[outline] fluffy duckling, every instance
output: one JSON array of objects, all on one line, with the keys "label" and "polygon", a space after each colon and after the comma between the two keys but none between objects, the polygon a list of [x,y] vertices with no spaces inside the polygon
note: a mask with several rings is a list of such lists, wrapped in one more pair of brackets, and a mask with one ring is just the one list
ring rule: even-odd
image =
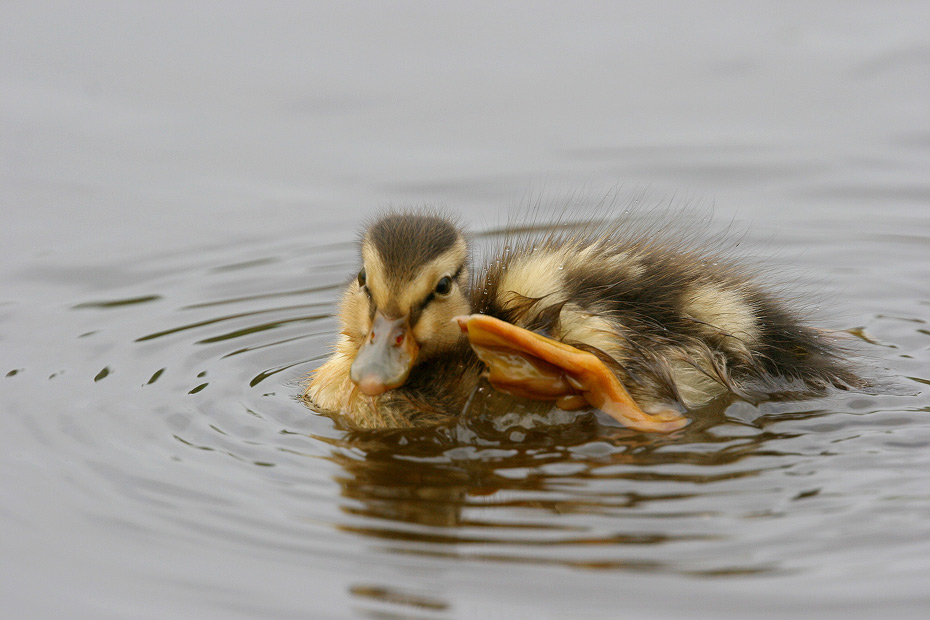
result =
[{"label": "fluffy duckling", "polygon": [[742,270],[690,244],[672,241],[664,235],[609,222],[505,240],[501,251],[472,278],[469,271],[469,249],[463,229],[438,211],[388,212],[368,226],[361,239],[362,268],[345,289],[340,306],[341,331],[332,356],[312,374],[304,394],[314,408],[339,417],[350,428],[391,428],[430,425],[454,420],[485,377],[497,389],[522,398],[553,401],[561,408],[595,407],[637,430],[667,432],[683,427],[689,421],[679,412],[702,405],[730,391],[746,399],[804,397],[858,385],[860,380],[847,368],[824,332],[805,326],[791,310],[761,288]]}]

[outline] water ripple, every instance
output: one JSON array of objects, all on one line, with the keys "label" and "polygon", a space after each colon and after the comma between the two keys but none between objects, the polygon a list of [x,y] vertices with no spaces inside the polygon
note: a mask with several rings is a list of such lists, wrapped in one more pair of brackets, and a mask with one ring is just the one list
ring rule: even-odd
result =
[{"label": "water ripple", "polygon": [[[296,399],[300,380],[327,355],[338,328],[334,314],[341,281],[355,266],[354,248],[344,245],[291,255],[239,248],[189,266],[173,257],[174,275],[144,264],[138,270],[154,275],[118,290],[33,313],[11,309],[24,334],[39,334],[37,344],[58,354],[12,361],[3,382],[16,395],[10,412],[26,431],[20,445],[38,445],[62,458],[61,480],[74,481],[66,498],[104,527],[181,546],[194,544],[325,568],[376,561],[417,570],[477,570],[480,575],[500,565],[552,574],[624,574],[724,580],[810,575],[845,562],[848,547],[824,537],[823,532],[854,531],[857,562],[871,557],[889,568],[912,542],[930,534],[924,521],[906,524],[907,538],[893,534],[896,511],[930,511],[923,472],[930,468],[930,407],[921,393],[882,390],[799,403],[745,403],[726,398],[695,414],[695,423],[673,437],[655,437],[620,428],[588,411],[534,427],[470,416],[454,427],[423,431],[343,432]],[[890,368],[897,384],[927,386],[926,316],[907,306],[860,315],[847,332]],[[372,603],[441,613],[445,600],[358,579],[352,595]],[[295,263],[329,266],[312,273]],[[480,239],[496,243],[493,230]]]}]

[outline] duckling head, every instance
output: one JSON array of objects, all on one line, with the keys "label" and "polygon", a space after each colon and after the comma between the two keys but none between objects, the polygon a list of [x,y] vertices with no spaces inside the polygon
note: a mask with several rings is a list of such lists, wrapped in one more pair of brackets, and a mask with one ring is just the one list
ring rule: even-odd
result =
[{"label": "duckling head", "polygon": [[417,213],[390,213],[373,222],[364,233],[361,246],[362,266],[355,281],[349,284],[342,301],[343,332],[357,349],[350,370],[350,377],[362,393],[373,396],[403,385],[416,364],[428,360],[454,348],[462,336],[460,328],[452,321],[453,317],[471,312],[468,297],[468,247],[462,230],[454,223],[436,214],[417,211]]}]

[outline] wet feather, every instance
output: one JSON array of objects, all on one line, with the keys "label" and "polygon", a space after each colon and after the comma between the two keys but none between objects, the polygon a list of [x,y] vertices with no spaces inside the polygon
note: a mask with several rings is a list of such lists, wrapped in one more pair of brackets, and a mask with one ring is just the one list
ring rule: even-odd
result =
[{"label": "wet feather", "polygon": [[[420,273],[436,264],[457,274],[468,312],[487,314],[593,353],[609,365],[644,409],[699,407],[727,392],[751,401],[815,396],[834,388],[856,388],[863,384],[827,333],[807,326],[785,301],[761,285],[748,269],[719,250],[723,243],[701,244],[702,228],[675,235],[684,215],[634,223],[628,218],[572,223],[563,221],[544,231],[532,226],[498,235],[481,268],[468,281],[467,270],[453,267],[468,256],[464,234],[455,221],[436,211],[393,211],[370,223],[362,238],[366,269],[373,262],[387,286],[380,294],[401,309],[417,304],[405,288],[427,292],[440,272]],[[412,369],[405,385],[374,397],[360,395],[348,379],[348,365],[370,325],[370,301],[351,283],[345,292],[340,311],[344,329],[335,354],[311,376],[305,395],[318,408],[337,415],[348,426],[358,428],[408,427],[441,423],[457,419],[473,391],[482,383],[482,368],[464,338],[454,332],[442,332],[444,315],[425,304],[424,319],[436,322],[431,337],[439,343],[421,342],[427,353]]]}]

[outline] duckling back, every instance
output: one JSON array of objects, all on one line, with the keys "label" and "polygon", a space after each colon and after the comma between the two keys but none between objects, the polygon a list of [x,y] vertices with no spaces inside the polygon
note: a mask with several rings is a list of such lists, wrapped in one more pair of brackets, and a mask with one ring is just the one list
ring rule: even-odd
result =
[{"label": "duckling back", "polygon": [[473,294],[474,310],[544,334],[578,348],[591,351],[610,364],[634,397],[647,408],[677,401],[688,408],[699,406],[729,391],[747,399],[792,398],[821,394],[831,387],[845,388],[862,384],[854,372],[847,367],[828,333],[807,326],[785,303],[734,262],[712,254],[695,241],[675,239],[657,229],[639,230],[618,224],[601,224],[548,234],[542,237],[510,239],[479,276]]}]

